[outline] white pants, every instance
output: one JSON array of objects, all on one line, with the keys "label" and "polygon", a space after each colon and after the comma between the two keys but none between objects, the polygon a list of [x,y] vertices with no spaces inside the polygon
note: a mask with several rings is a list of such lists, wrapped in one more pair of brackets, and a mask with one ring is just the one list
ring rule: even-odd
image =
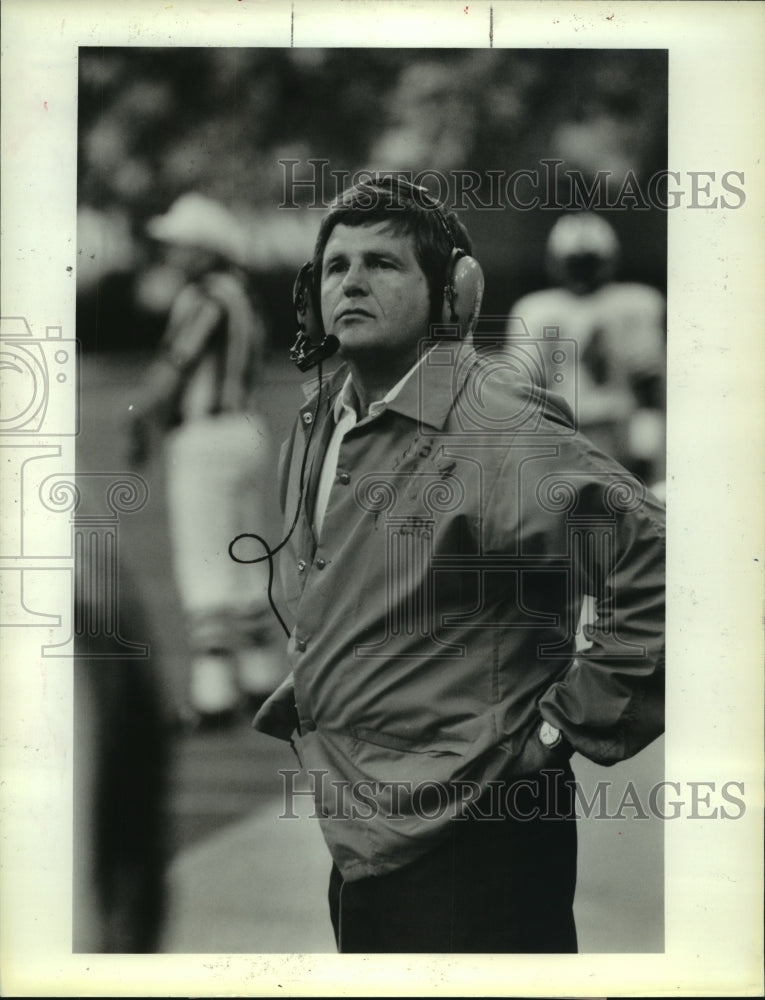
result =
[{"label": "white pants", "polygon": [[[239,534],[249,532],[264,534],[264,495],[274,485],[269,463],[270,449],[267,427],[257,414],[220,414],[188,422],[170,433],[166,442],[168,507],[174,573],[183,609],[188,617],[190,642],[194,653],[212,649],[234,652],[258,641],[259,632],[270,632],[271,614],[267,597],[268,563],[240,564],[229,558],[229,544]],[[262,555],[251,546],[246,555]]]}]

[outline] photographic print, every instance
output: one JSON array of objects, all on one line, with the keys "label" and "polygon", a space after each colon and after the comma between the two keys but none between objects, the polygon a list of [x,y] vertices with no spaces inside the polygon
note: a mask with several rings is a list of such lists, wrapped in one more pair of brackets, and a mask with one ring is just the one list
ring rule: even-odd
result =
[{"label": "photographic print", "polygon": [[[680,993],[713,981],[722,995],[756,994],[761,970],[744,959],[733,976],[726,936],[757,953],[760,680],[752,610],[762,565],[751,531],[757,488],[746,458],[756,426],[742,401],[754,380],[756,294],[743,276],[762,255],[755,151],[761,147],[749,88],[762,7],[736,8],[727,29],[739,48],[740,72],[721,64],[713,99],[734,104],[729,120],[709,114],[703,138],[694,129],[695,58],[723,14],[715,3],[687,39],[673,15],[640,5],[561,4],[257,5],[222,3],[170,11],[149,3],[109,16],[39,4],[48,67],[35,55],[6,92],[3,311],[3,579],[11,842],[25,843],[4,866],[3,896],[15,930],[4,945],[5,976],[17,990],[184,989],[296,995],[455,990],[503,995]],[[28,54],[31,18],[12,3],[3,19]],[[33,925],[54,943],[52,962],[30,967]],[[40,739],[15,740],[23,721]]]}]

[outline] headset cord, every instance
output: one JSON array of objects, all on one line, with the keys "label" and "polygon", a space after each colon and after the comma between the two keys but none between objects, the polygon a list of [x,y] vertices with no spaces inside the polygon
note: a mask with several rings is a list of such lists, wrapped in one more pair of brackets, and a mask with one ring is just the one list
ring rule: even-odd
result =
[{"label": "headset cord", "polygon": [[[305,477],[308,456],[313,435],[318,419],[321,402],[323,381],[322,372],[322,363],[318,362],[318,389],[316,406],[302,460],[299,481],[299,492],[296,510],[292,523],[285,537],[272,549],[267,541],[257,533],[248,532],[237,535],[230,543],[228,549],[229,558],[240,564],[256,564],[267,560],[269,573],[267,591],[268,601],[288,639],[291,634],[274,601],[272,591],[274,576],[274,556],[287,545],[298,523],[304,497]],[[238,558],[234,553],[234,547],[241,540],[246,538],[253,539],[261,544],[265,551],[264,555],[251,559]]]}]

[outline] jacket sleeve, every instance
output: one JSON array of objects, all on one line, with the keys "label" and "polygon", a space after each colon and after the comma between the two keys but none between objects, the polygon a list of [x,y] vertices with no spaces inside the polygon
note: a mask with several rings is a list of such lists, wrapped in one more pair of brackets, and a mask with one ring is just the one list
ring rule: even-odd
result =
[{"label": "jacket sleeve", "polygon": [[593,461],[585,454],[583,478],[569,477],[576,489],[575,516],[567,519],[570,540],[572,526],[581,525],[578,544],[570,541],[577,592],[594,596],[596,617],[588,631],[591,647],[577,654],[569,668],[545,692],[538,703],[541,716],[561,730],[572,746],[588,758],[606,766],[634,755],[664,731],[665,600],[665,540],[663,507],[640,482],[615,463]]}]

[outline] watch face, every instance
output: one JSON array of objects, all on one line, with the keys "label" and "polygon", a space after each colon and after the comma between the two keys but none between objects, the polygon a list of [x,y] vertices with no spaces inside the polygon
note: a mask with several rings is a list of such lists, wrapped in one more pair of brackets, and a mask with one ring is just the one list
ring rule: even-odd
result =
[{"label": "watch face", "polygon": [[542,743],[548,747],[552,747],[560,741],[561,737],[560,731],[545,720],[540,727],[539,732],[539,737]]}]

